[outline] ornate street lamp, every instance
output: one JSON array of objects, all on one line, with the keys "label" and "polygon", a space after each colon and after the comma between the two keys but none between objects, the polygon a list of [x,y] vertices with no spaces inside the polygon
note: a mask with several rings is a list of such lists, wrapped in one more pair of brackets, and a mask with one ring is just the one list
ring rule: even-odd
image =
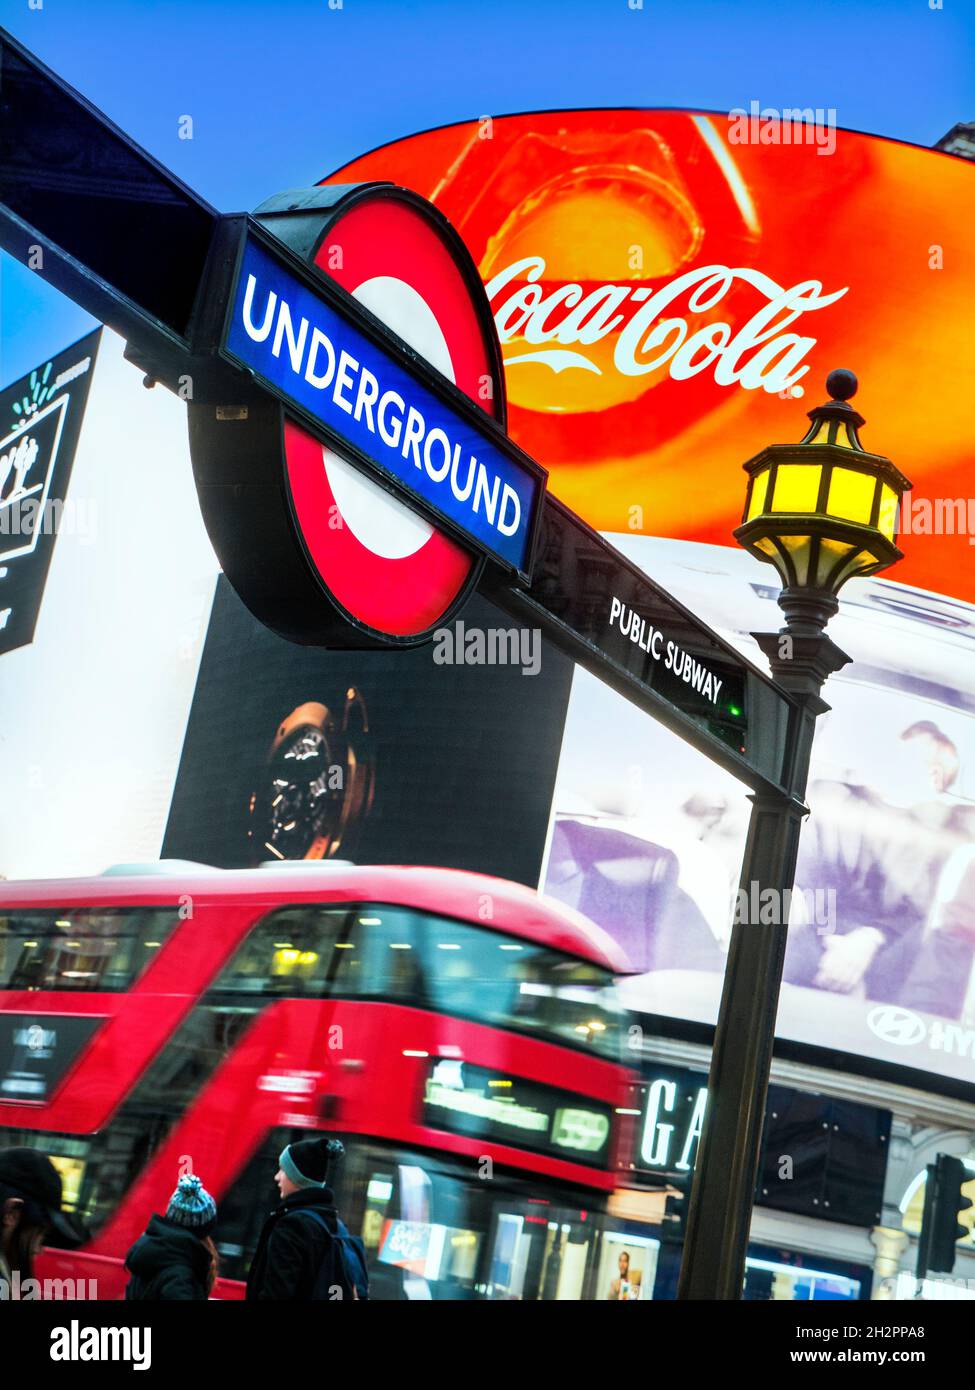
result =
[{"label": "ornate street lamp", "polygon": [[[823,631],[838,607],[837,592],[849,578],[879,573],[902,557],[895,541],[900,500],[911,485],[888,458],[864,452],[857,433],[864,421],[848,402],[858,387],[853,373],[837,369],[826,378],[830,401],[810,411],[811,428],[799,444],[768,446],[743,465],[749,477],[744,519],[734,536],[752,555],[775,566],[784,584],[778,600],[787,620],[781,632],[752,634],[769,660],[772,676],[793,700],[782,775],[782,793],[755,793],[738,894],[739,912],[733,926],[708,1081],[709,1101],[691,1191],[678,1297],[682,1299],[737,1299],[741,1297],[786,942],[789,899],[792,891],[816,718],[829,708],[820,696],[825,680],[851,660]],[[775,922],[748,920],[749,904],[769,901],[768,889],[781,907]]]},{"label": "ornate street lamp", "polygon": [[733,532],[740,544],[758,558],[776,566],[784,586],[779,602],[790,623],[799,623],[804,630],[821,630],[837,610],[838,589],[850,578],[876,574],[903,557],[895,542],[900,501],[911,484],[888,458],[864,451],[857,432],[866,422],[849,403],[859,384],[853,373],[842,369],[831,372],[825,384],[831,400],[809,412],[811,426],[800,443],[770,445],[743,465],[749,480],[743,523]]}]

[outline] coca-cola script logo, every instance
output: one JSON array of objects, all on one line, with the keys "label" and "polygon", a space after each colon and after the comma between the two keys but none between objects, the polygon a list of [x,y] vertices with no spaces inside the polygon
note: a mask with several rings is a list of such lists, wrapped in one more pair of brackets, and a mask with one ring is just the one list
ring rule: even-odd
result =
[{"label": "coca-cola script logo", "polygon": [[[824,294],[821,280],[807,279],[787,288],[755,269],[714,264],[696,267],[663,284],[604,284],[589,288],[576,282],[553,285],[545,280],[546,262],[542,256],[526,256],[497,273],[486,285],[503,349],[506,369],[543,366],[558,375],[572,371],[575,389],[588,394],[576,371],[601,378],[612,367],[625,378],[664,376],[683,381],[710,369],[717,385],[779,393],[793,387],[810,369],[804,361],[817,338],[786,330],[804,314],[833,304],[847,293],[848,287]],[[751,286],[766,301],[736,328],[720,317],[716,307],[740,286]],[[575,408],[598,408],[598,390],[592,404]]]}]

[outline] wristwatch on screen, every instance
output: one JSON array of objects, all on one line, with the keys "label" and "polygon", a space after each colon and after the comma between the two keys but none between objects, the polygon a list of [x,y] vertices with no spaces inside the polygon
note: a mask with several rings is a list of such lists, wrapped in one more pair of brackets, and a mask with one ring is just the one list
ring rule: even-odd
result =
[{"label": "wristwatch on screen", "polygon": [[285,860],[349,857],[372,803],[374,788],[374,757],[365,703],[360,692],[352,686],[346,692],[344,711],[339,723],[327,705],[312,701],[296,706],[277,728],[260,782],[250,798],[248,835],[253,863],[272,857]]}]

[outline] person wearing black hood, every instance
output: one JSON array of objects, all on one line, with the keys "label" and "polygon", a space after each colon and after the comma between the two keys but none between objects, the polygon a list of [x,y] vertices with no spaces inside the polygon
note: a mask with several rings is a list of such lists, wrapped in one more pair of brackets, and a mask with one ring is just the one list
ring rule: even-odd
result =
[{"label": "person wearing black hood", "polygon": [[282,1200],[265,1221],[248,1275],[246,1296],[249,1301],[278,1300],[298,1301],[342,1297],[368,1297],[364,1253],[360,1242],[349,1236],[335,1209],[334,1193],[326,1183],[330,1162],[344,1154],[344,1145],[337,1139],[316,1138],[293,1143],[281,1152],[275,1179]]},{"label": "person wearing black hood", "polygon": [[124,1296],[128,1301],[204,1301],[208,1299],[216,1278],[217,1254],[210,1235],[216,1223],[217,1209],[213,1198],[204,1188],[199,1177],[191,1174],[181,1177],[168,1205],[165,1217],[153,1215],[144,1234],[129,1251],[125,1262],[131,1277]]},{"label": "person wearing black hood", "polygon": [[0,1278],[8,1291],[15,1275],[21,1287],[33,1278],[33,1263],[52,1231],[76,1245],[77,1239],[62,1211],[62,1183],[60,1175],[50,1159],[37,1150],[22,1147],[0,1150]]}]

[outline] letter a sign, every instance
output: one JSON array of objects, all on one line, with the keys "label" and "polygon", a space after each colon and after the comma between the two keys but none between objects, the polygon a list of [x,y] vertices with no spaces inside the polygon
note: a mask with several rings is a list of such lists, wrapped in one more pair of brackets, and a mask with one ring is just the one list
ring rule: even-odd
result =
[{"label": "letter a sign", "polygon": [[298,190],[266,203],[238,247],[219,354],[240,371],[240,399],[190,404],[190,433],[195,475],[207,524],[228,578],[259,620],[295,641],[335,646],[416,645],[461,607],[487,566],[527,580],[546,474],[507,438],[501,354],[486,295],[467,250],[442,216],[426,200],[393,185]]}]

